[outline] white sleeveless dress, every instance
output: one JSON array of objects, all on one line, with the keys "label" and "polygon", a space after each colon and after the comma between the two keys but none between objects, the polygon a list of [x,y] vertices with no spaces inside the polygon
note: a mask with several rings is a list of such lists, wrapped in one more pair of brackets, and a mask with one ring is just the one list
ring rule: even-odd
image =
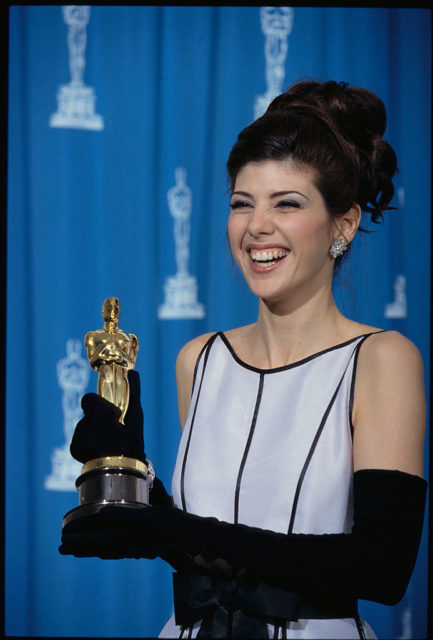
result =
[{"label": "white sleeveless dress", "polygon": [[[204,347],[197,361],[189,413],[180,443],[172,484],[174,504],[190,513],[231,523],[239,523],[283,533],[348,533],[352,526],[352,482],[353,472],[351,415],[358,349],[367,335],[358,337],[286,366],[270,369],[259,369],[240,361],[223,332],[213,335]],[[298,639],[377,638],[368,623],[352,618],[333,619],[300,619],[296,622],[288,621],[284,637]],[[161,631],[160,638],[196,637],[200,623],[182,637],[182,628],[176,625],[173,616]],[[274,637],[274,626],[268,624],[269,637]]]}]

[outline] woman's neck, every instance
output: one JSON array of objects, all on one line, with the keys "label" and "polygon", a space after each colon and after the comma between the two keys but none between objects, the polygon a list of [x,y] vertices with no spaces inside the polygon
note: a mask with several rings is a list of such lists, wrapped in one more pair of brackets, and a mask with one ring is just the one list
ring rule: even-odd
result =
[{"label": "woman's neck", "polygon": [[344,341],[344,328],[349,321],[339,312],[332,295],[319,299],[315,297],[308,300],[294,308],[287,307],[283,308],[279,305],[273,305],[260,300],[258,320],[251,328],[254,345],[255,357],[263,361],[263,366],[271,368],[290,364],[339,342],[341,337]]}]

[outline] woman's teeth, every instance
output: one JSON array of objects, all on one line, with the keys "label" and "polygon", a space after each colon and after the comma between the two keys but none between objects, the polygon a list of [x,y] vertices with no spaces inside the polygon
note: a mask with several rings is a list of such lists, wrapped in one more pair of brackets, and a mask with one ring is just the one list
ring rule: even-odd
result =
[{"label": "woman's teeth", "polygon": [[283,258],[289,254],[289,250],[275,249],[268,250],[251,250],[251,257],[253,261],[257,264],[266,264],[267,267],[273,264],[278,260]]}]

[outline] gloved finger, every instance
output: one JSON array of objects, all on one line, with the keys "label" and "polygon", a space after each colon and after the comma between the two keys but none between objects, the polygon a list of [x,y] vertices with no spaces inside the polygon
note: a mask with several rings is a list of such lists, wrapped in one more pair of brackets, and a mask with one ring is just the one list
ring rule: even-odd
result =
[{"label": "gloved finger", "polygon": [[61,555],[72,555],[76,557],[97,557],[99,552],[100,545],[95,544],[93,545],[66,541],[59,546],[58,550]]},{"label": "gloved finger", "polygon": [[87,393],[82,397],[81,404],[83,410],[86,415],[91,416],[97,415],[102,417],[113,418],[117,421],[121,415],[121,410],[115,405],[96,393]]},{"label": "gloved finger", "polygon": [[152,509],[154,508],[147,505],[133,508],[120,505],[108,505],[100,510],[96,517],[106,526],[118,529],[131,530],[135,532],[139,530],[148,528],[153,518]]},{"label": "gloved finger", "polygon": [[80,447],[87,447],[100,449],[108,447],[112,449],[120,448],[118,456],[122,453],[121,449],[125,441],[124,427],[112,417],[106,415],[104,416],[99,415],[97,418],[88,416],[85,417],[77,423],[73,436],[72,441]]},{"label": "gloved finger", "polygon": [[128,379],[130,386],[130,397],[133,402],[140,402],[141,390],[141,385],[139,372],[131,368],[128,372]]},{"label": "gloved finger", "polygon": [[123,535],[117,535],[109,530],[101,530],[101,531],[83,535],[73,533],[62,537],[62,543],[58,549],[60,554],[65,555],[73,555],[77,557],[99,557],[105,559],[134,558],[144,558],[153,559],[157,557],[158,553],[153,543],[149,543],[146,547],[142,541],[137,541],[128,531]]},{"label": "gloved finger", "polygon": [[79,549],[86,549],[92,551],[92,555],[97,555],[97,552],[105,546],[112,547],[116,545],[119,546],[131,536],[129,534],[125,535],[114,532],[109,528],[101,527],[94,530],[64,533],[61,538],[61,543],[66,547],[68,547],[74,550]]},{"label": "gloved finger", "polygon": [[88,533],[89,532],[99,530],[105,525],[103,519],[99,518],[97,513],[83,516],[72,520],[63,527],[62,532],[62,539],[68,535]]},{"label": "gloved finger", "polygon": [[85,552],[81,553],[80,553],[78,549],[75,547],[66,543],[62,543],[58,548],[59,553],[62,555],[73,555],[77,557],[91,557],[92,555],[91,553],[87,552],[87,556]]},{"label": "gloved finger", "polygon": [[113,548],[107,549],[102,545],[100,543],[91,545],[87,544],[66,544],[61,545],[58,550],[61,555],[72,555],[76,557],[98,557],[104,559],[118,559],[127,556],[121,552],[119,552]]},{"label": "gloved finger", "polygon": [[132,508],[119,505],[109,505],[99,510],[97,513],[87,515],[76,518],[65,525],[62,530],[62,542],[75,540],[110,539],[110,537],[134,534],[142,527],[145,529],[151,527],[151,522],[152,518],[141,512],[153,510],[153,507]]},{"label": "gloved finger", "polygon": [[141,390],[140,377],[138,372],[134,370],[128,370],[128,379],[130,387],[130,393],[128,409],[125,418],[125,423],[138,439],[143,437],[143,413],[141,403]]},{"label": "gloved finger", "polygon": [[[122,455],[123,451],[122,440],[121,436],[117,437],[117,434],[113,434],[109,427],[104,428],[99,425],[95,424],[90,425],[85,422],[89,418],[85,418],[83,422],[77,424],[70,445],[70,452],[72,457],[84,464],[92,459],[109,455]],[[107,437],[110,433],[109,442],[107,442]]]},{"label": "gloved finger", "polygon": [[108,532],[98,531],[100,532],[77,533],[73,533],[62,535],[61,544],[58,551],[63,555],[75,555],[81,557],[89,557],[98,556],[100,551],[104,545]]}]

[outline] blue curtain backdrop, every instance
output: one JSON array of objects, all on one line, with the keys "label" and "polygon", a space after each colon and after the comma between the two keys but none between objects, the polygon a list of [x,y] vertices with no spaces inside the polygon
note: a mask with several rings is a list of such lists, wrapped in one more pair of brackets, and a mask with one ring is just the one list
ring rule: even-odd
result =
[{"label": "blue curtain backdrop", "polygon": [[[225,160],[239,130],[255,118],[273,95],[301,78],[335,79],[366,87],[381,95],[390,114],[387,135],[400,157],[394,211],[371,235],[357,239],[351,258],[336,284],[336,297],[344,312],[362,322],[402,332],[418,345],[429,371],[430,283],[430,161],[431,47],[430,12],[422,9],[103,6],[16,6],[10,8],[10,71],[8,213],[6,472],[6,634],[20,636],[155,636],[171,613],[171,569],[161,561],[78,559],[58,555],[62,515],[78,504],[74,481],[80,470],[67,452],[73,426],[81,414],[78,400],[84,392],[96,389],[97,374],[89,369],[83,343],[85,332],[102,327],[101,306],[105,297],[118,296],[122,310],[120,327],[139,336],[137,367],[141,375],[147,451],[164,483],[169,487],[180,435],[174,374],[176,354],[185,342],[204,331],[222,330],[256,320],[257,304],[233,268],[225,240],[228,205]],[[363,602],[360,609],[380,638],[421,638],[426,636],[427,598],[427,534],[425,530],[413,579],[402,602],[394,608]]]}]

